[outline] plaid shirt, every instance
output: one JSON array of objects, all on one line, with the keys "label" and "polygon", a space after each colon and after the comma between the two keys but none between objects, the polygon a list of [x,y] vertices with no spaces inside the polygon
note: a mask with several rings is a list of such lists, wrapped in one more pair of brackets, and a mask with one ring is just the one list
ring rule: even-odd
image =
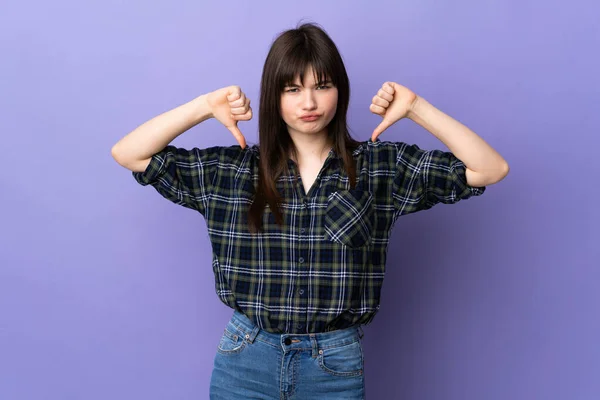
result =
[{"label": "plaid shirt", "polygon": [[153,156],[145,172],[133,172],[135,179],[142,185],[151,185],[163,196],[174,203],[199,211],[205,218],[213,251],[213,265],[217,294],[223,303],[244,313],[262,329],[275,333],[317,333],[370,323],[378,311],[385,272],[387,247],[392,227],[399,216],[430,208],[437,203],[449,204],[483,193],[485,188],[469,187],[466,182],[465,165],[451,153],[438,150],[426,151],[415,145],[369,140],[361,143],[353,154],[357,169],[357,186],[350,190],[349,179],[341,167],[341,160],[332,149],[308,194],[306,194],[300,177],[294,184],[294,175],[298,174],[297,165],[289,159],[290,175],[278,178],[277,186],[286,203],[282,205],[285,225],[278,227],[268,206],[263,217],[264,231],[255,235],[249,231],[247,213],[258,177],[259,151],[257,145],[243,149],[238,146],[185,150],[170,145]]}]

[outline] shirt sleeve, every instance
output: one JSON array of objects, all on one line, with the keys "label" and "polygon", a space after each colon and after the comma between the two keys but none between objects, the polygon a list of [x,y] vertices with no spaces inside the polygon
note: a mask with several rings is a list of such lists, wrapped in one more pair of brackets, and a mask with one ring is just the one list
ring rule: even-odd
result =
[{"label": "shirt sleeve", "polygon": [[145,171],[132,173],[137,182],[144,186],[151,185],[165,198],[176,204],[199,211],[203,216],[206,211],[212,190],[212,186],[221,161],[222,147],[214,147],[203,149],[194,148],[189,150],[168,145],[161,151],[153,155],[150,162]]},{"label": "shirt sleeve", "polygon": [[422,150],[416,145],[410,145],[403,143],[395,143],[396,149],[395,171],[393,186],[394,205],[398,216],[430,208],[439,203],[448,204],[453,204],[459,201],[483,194],[486,187],[474,187],[467,184],[465,164],[452,153],[439,150]]}]

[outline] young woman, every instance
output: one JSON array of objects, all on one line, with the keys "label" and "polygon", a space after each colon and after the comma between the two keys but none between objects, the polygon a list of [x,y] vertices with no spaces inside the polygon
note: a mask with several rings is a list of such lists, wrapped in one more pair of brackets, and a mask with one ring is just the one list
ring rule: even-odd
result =
[{"label": "young woman", "polygon": [[[239,87],[231,86],[208,93],[148,121],[120,140],[111,151],[117,162],[131,171],[141,185],[150,185],[172,202],[198,211],[205,217],[214,254],[213,263],[218,298],[234,310],[217,348],[210,388],[210,399],[361,399],[365,397],[361,325],[370,323],[378,311],[390,231],[398,217],[429,208],[440,202],[448,204],[484,193],[485,187],[502,180],[508,172],[508,165],[500,155],[471,130],[440,111],[407,88],[393,82],[385,82],[373,98],[370,111],[384,117],[369,141],[359,142],[350,137],[346,122],[350,91],[346,70],[335,44],[322,29],[309,23],[281,34],[272,45],[263,69],[259,114],[259,145],[248,146],[236,123],[252,119],[250,101]],[[176,137],[207,118],[216,118],[234,135],[240,145],[187,150],[169,145]],[[415,145],[378,140],[380,133],[402,118],[409,118],[426,128],[452,151],[424,151]]]}]

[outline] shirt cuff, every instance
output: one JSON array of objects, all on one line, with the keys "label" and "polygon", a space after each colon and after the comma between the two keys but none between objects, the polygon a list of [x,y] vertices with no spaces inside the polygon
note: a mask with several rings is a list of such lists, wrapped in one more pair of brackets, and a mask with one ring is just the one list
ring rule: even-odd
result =
[{"label": "shirt cuff", "polygon": [[467,181],[466,172],[466,166],[460,159],[456,159],[453,164],[452,167],[454,171],[455,176],[461,181],[463,188],[469,190],[469,194],[463,194],[464,198],[472,196],[477,196],[483,194],[487,188],[484,186],[480,187],[470,186]]},{"label": "shirt cuff", "polygon": [[165,167],[166,163],[164,161],[164,152],[160,152],[153,155],[149,163],[144,172],[132,172],[133,177],[135,178],[138,183],[144,186],[154,183],[164,172]]}]

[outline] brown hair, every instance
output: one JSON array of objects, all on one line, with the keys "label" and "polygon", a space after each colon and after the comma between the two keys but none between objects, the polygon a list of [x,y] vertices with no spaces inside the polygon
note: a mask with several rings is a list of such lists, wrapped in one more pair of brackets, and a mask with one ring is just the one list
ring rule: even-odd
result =
[{"label": "brown hair", "polygon": [[356,173],[352,153],[360,144],[349,135],[346,119],[350,95],[349,81],[343,61],[335,44],[323,29],[313,23],[305,23],[294,29],[288,30],[279,35],[273,43],[267,56],[262,72],[259,113],[259,151],[260,155],[259,176],[254,199],[249,211],[249,224],[252,231],[262,230],[262,221],[265,207],[268,203],[278,225],[283,226],[283,216],[280,206],[282,198],[276,187],[276,181],[284,173],[289,174],[287,161],[290,155],[297,152],[280,112],[281,95],[285,87],[299,77],[302,82],[306,68],[312,67],[316,82],[330,81],[338,89],[338,97],[336,113],[327,128],[329,137],[335,152],[342,158],[342,166],[349,178],[351,186],[355,187]]}]

